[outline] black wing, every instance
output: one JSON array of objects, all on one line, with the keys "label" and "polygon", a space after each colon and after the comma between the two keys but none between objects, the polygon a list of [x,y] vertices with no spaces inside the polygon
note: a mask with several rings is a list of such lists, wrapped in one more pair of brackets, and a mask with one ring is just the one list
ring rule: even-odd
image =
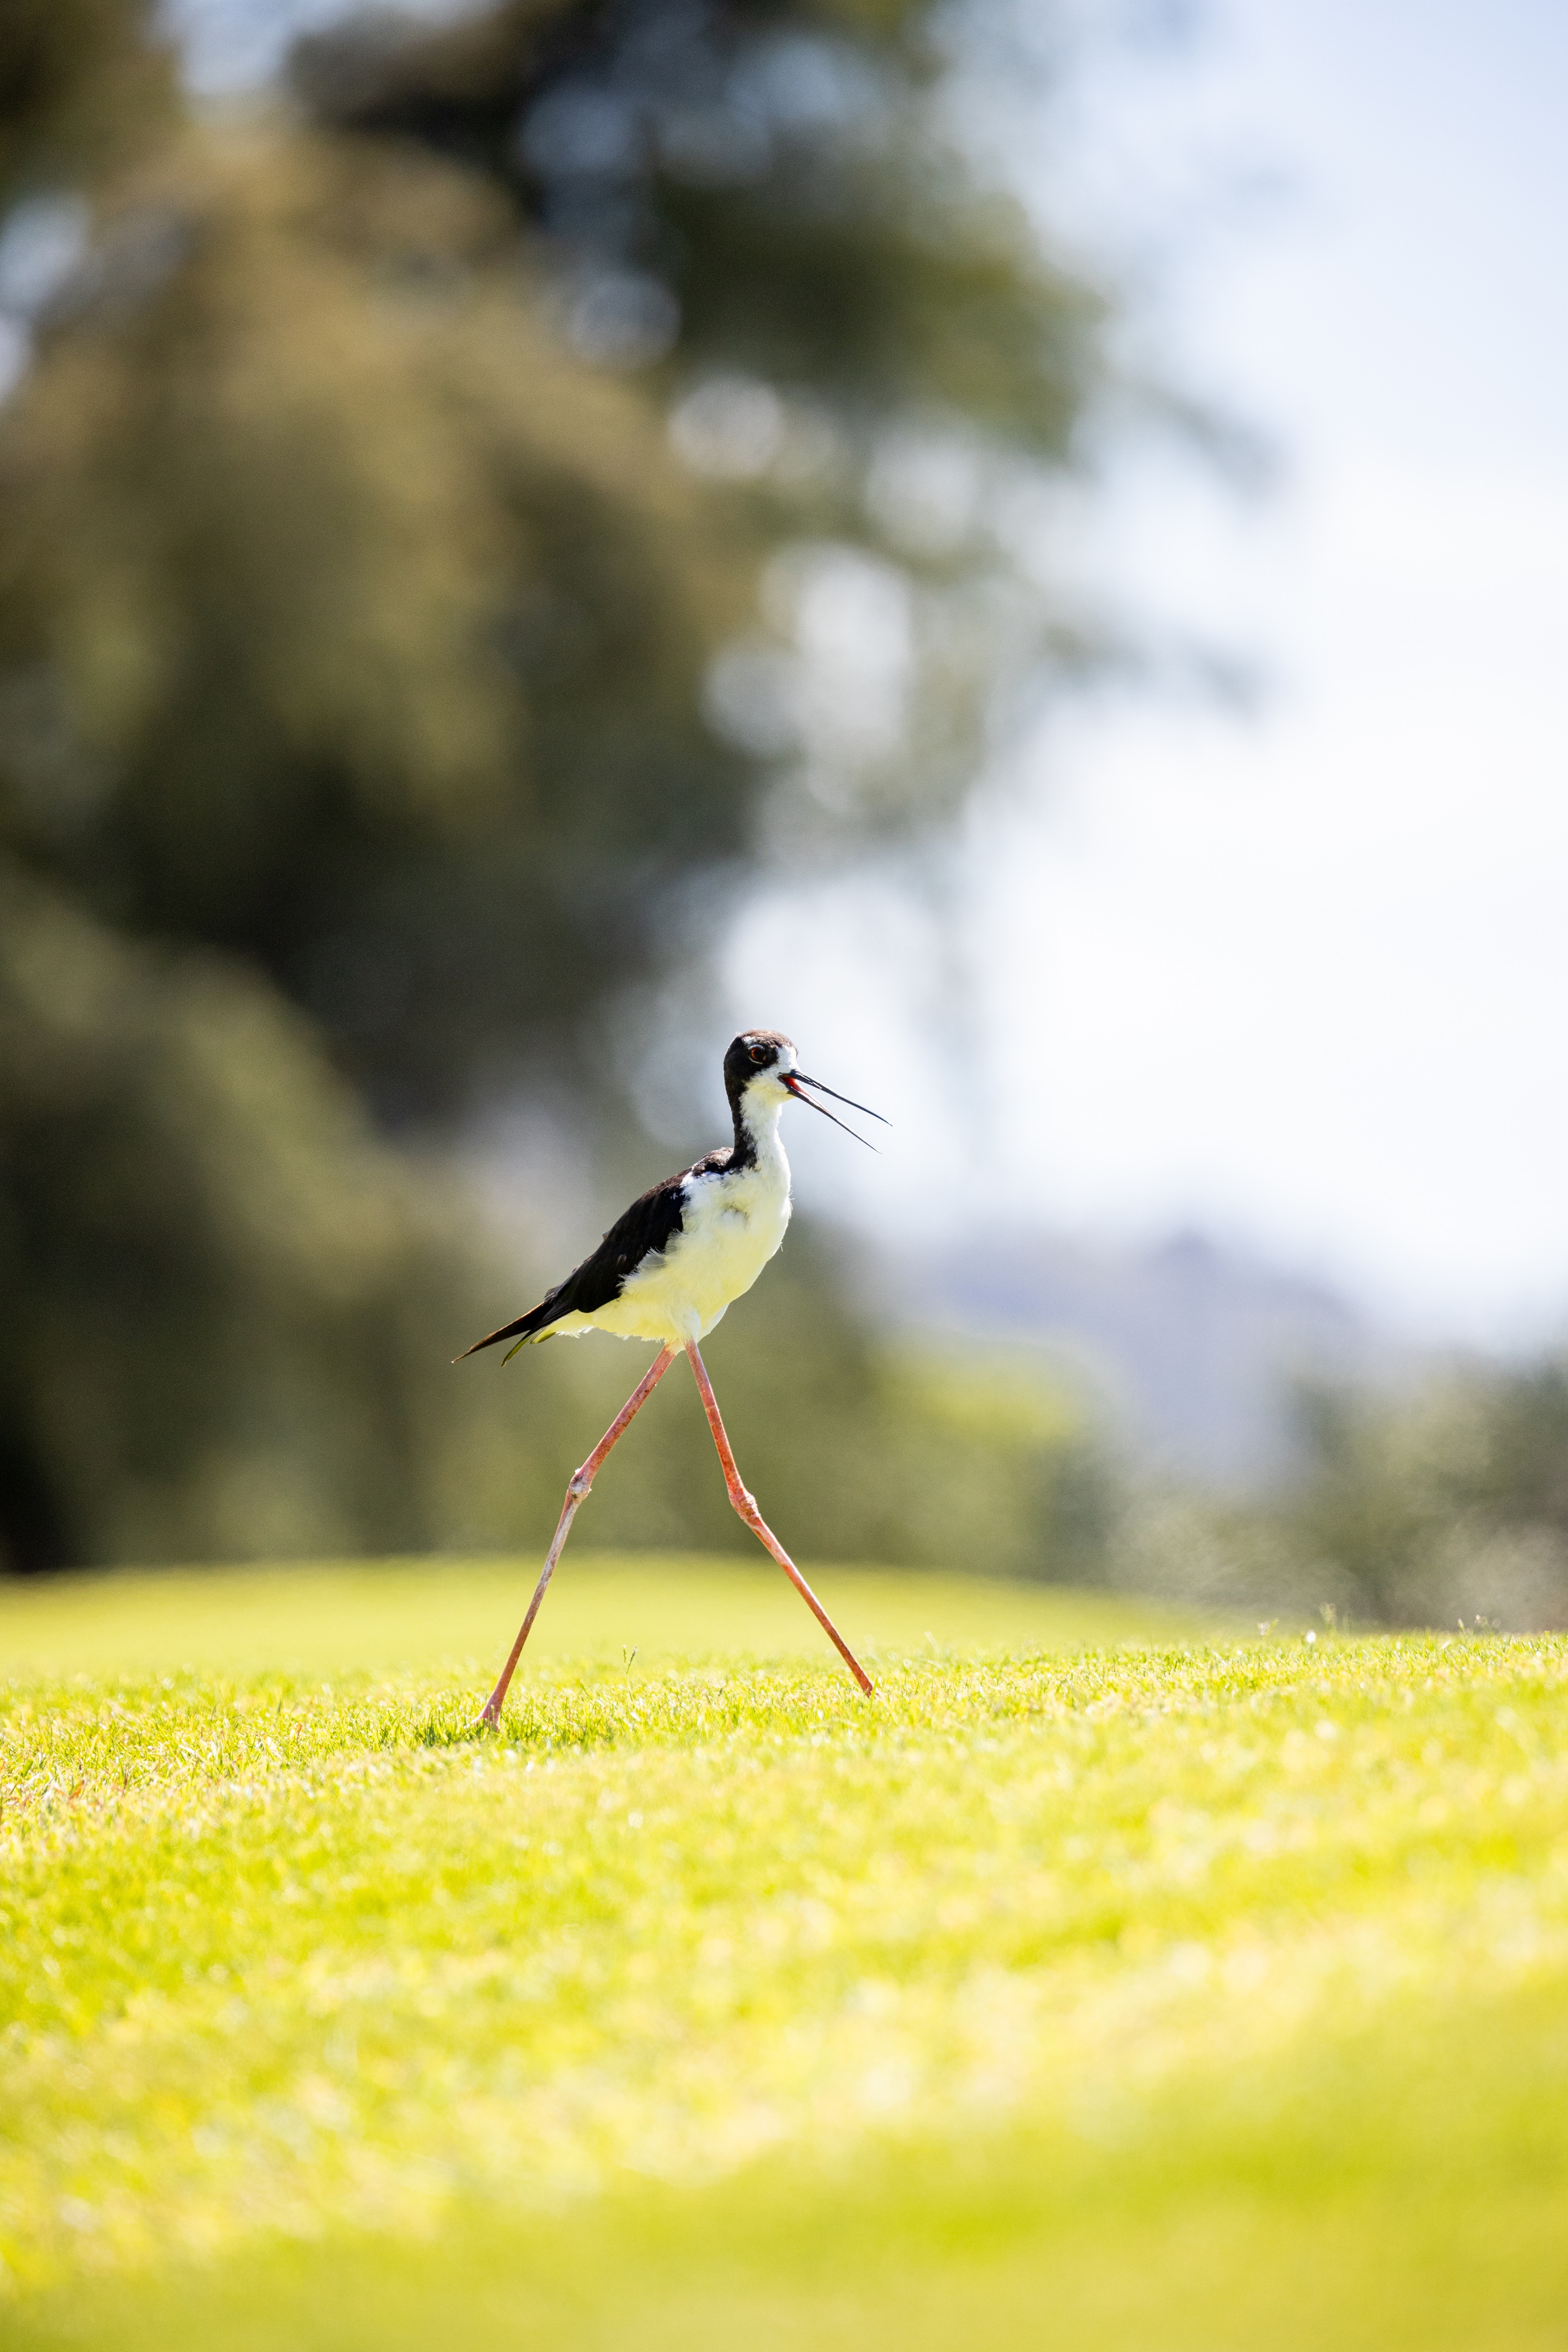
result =
[{"label": "black wing", "polygon": [[463,1354],[471,1355],[507,1339],[518,1342],[549,1335],[549,1327],[571,1312],[591,1313],[619,1297],[628,1276],[649,1257],[662,1252],[682,1227],[684,1205],[683,1187],[687,1173],[709,1171],[724,1155],[715,1153],[696,1164],[696,1169],[665,1179],[640,1197],[603,1235],[598,1248],[529,1312],[483,1338]]}]

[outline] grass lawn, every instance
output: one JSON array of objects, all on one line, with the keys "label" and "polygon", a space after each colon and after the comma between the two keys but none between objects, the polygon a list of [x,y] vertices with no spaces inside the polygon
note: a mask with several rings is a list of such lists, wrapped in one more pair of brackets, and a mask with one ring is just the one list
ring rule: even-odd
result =
[{"label": "grass lawn", "polygon": [[1104,2352],[1227,2352],[1293,2346],[1555,2352],[1568,2340],[1568,1638],[1257,1638],[1081,1594],[824,1569],[819,1586],[880,1683],[864,1703],[767,1563],[620,1560],[569,1555],[496,1738],[467,1727],[527,1600],[528,1567],[455,1564],[86,1579],[0,1591],[0,2345],[233,2352],[439,2352],[460,2339],[558,2352],[851,2352],[1092,2346]]}]

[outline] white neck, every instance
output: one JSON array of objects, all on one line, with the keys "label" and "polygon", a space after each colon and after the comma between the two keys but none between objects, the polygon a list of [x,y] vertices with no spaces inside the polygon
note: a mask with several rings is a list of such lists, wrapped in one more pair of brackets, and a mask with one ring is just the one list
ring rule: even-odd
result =
[{"label": "white neck", "polygon": [[780,1139],[779,1129],[785,1097],[779,1092],[749,1087],[741,1099],[740,1122],[749,1140],[758,1166],[781,1172],[786,1189],[789,1180],[789,1165]]}]

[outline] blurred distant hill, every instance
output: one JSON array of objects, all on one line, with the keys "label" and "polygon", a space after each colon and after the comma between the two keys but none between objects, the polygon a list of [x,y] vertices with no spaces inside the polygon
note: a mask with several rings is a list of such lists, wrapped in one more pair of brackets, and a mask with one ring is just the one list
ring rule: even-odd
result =
[{"label": "blurred distant hill", "polygon": [[[1295,1464],[1290,1393],[1297,1381],[1363,1380],[1395,1369],[1402,1351],[1331,1286],[1185,1229],[1141,1251],[1097,1250],[1056,1234],[1014,1230],[941,1249],[897,1271],[898,1310],[965,1339],[1020,1341],[1067,1360],[1105,1402],[1136,1449],[1179,1475],[1237,1488],[1268,1484]],[[891,1307],[894,1284],[883,1277],[883,1298]]]}]

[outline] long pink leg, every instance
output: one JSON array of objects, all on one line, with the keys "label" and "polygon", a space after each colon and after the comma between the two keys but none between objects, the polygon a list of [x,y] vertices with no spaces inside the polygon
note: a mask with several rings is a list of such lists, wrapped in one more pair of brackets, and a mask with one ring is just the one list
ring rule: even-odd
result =
[{"label": "long pink leg", "polygon": [[688,1340],[686,1348],[724,1473],[732,1506],[789,1579],[839,1652],[864,1695],[873,1695],[873,1684],[805,1580],[761,1517],[754,1496],[746,1489],[727,1435],[712,1385],[695,1343]]},{"label": "long pink leg", "polygon": [[521,1627],[497,1682],[478,1720],[490,1727],[497,1727],[510,1682],[567,1539],[578,1508],[590,1493],[596,1472],[675,1358],[676,1349],[665,1346],[591,1453],[570,1481],[560,1517],[538,1583]]}]

